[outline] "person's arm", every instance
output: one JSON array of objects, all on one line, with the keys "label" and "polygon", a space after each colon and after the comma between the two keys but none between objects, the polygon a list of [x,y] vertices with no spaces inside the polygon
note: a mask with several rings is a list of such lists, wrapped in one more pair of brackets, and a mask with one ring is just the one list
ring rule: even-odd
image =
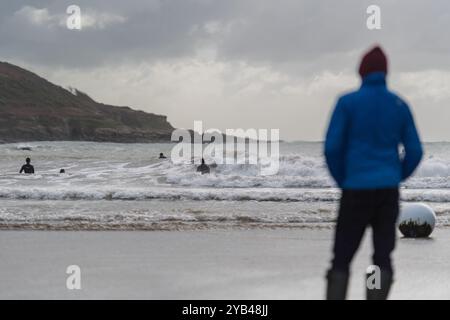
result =
[{"label": "person's arm", "polygon": [[34,168],[34,166],[31,166],[31,173],[34,174],[35,173]]},{"label": "person's arm", "polygon": [[20,175],[24,170],[24,166],[22,166],[19,172]]},{"label": "person's arm", "polygon": [[402,180],[405,180],[411,176],[419,164],[421,160],[423,155],[423,151],[421,142],[417,131],[413,116],[408,106],[405,103],[405,123],[403,127],[402,134],[402,143],[404,147],[405,154],[402,163]]},{"label": "person's arm", "polygon": [[325,156],[327,165],[332,176],[340,188],[345,177],[345,162],[346,134],[348,123],[347,117],[342,99],[339,99],[332,115],[326,136],[325,147]]}]

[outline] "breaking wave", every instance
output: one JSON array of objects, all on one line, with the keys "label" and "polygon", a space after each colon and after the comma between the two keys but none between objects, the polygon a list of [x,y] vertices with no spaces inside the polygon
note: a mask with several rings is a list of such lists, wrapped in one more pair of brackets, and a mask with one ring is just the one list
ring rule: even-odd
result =
[{"label": "breaking wave", "polygon": [[[270,188],[194,188],[187,189],[183,188],[150,188],[104,189],[91,190],[86,188],[54,189],[33,188],[28,189],[0,188],[0,199],[33,200],[114,200],[134,201],[158,199],[165,200],[185,200],[204,201],[208,200],[229,201],[262,201],[285,202],[330,202],[337,201],[340,197],[340,191],[334,188],[320,189],[280,188],[276,189]],[[402,189],[402,200],[407,201],[450,202],[450,189],[435,190],[421,189]]]},{"label": "breaking wave", "polygon": [[[162,161],[154,157],[162,151],[169,155],[172,146],[168,144],[134,145],[87,143],[51,143],[43,142],[0,146],[3,156],[0,160],[0,198],[19,199],[63,200],[67,199],[82,200],[134,200],[157,199],[220,200],[291,201],[335,201],[338,197],[338,192],[327,170],[321,151],[321,144],[302,143],[282,144],[278,173],[272,175],[260,175],[261,165],[239,164],[218,164],[212,167],[211,174],[203,175],[196,172],[197,158],[191,163],[174,164],[169,159]],[[403,186],[407,190],[404,194],[408,201],[419,200],[447,202],[450,188],[450,157],[447,144],[430,144],[427,155],[413,178],[409,179]],[[32,176],[17,175],[18,161],[23,161],[23,156],[31,154],[38,173]],[[67,173],[63,175],[58,174],[60,168],[65,168]],[[212,158],[206,159],[208,163],[219,162]]]}]

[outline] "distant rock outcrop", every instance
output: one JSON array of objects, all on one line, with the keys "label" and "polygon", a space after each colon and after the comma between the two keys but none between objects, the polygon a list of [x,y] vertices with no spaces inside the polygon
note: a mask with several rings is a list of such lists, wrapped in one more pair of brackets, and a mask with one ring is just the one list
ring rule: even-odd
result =
[{"label": "distant rock outcrop", "polygon": [[164,116],[134,110],[128,107],[120,107],[102,104],[95,101],[85,94],[72,88],[66,89],[51,83],[33,73],[8,63],[0,62],[0,142],[43,141],[54,141],[59,140],[80,141],[119,142],[129,143],[136,142],[168,142],[174,129]]}]

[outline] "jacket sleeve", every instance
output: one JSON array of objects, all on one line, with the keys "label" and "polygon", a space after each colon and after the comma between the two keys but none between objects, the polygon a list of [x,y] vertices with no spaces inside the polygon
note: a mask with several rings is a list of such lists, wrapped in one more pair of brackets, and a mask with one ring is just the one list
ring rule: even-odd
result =
[{"label": "jacket sleeve", "polygon": [[332,115],[326,136],[325,147],[325,156],[327,165],[330,172],[339,187],[341,187],[345,177],[345,169],[346,139],[347,141],[346,135],[348,123],[347,115],[344,108],[344,104],[341,99],[339,99]]},{"label": "jacket sleeve", "polygon": [[423,151],[421,143],[416,127],[413,116],[408,106],[406,105],[405,120],[402,132],[402,143],[405,150],[405,154],[402,163],[402,180],[405,180],[411,176],[419,164],[421,160],[423,155]]}]

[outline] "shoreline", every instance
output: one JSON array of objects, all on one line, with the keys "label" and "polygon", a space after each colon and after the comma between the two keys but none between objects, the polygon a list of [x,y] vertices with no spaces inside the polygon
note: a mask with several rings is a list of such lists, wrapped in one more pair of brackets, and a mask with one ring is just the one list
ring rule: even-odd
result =
[{"label": "shoreline", "polygon": [[107,232],[177,232],[200,231],[235,231],[268,230],[329,230],[334,228],[334,223],[329,223],[325,222],[321,224],[317,223],[294,224],[290,225],[276,224],[264,224],[258,223],[241,225],[223,224],[219,223],[215,224],[187,223],[162,223],[135,225],[109,225],[103,226],[77,225],[72,223],[65,225],[56,225],[52,226],[47,224],[32,223],[28,224],[0,224],[0,231],[26,231],[47,232]]}]

